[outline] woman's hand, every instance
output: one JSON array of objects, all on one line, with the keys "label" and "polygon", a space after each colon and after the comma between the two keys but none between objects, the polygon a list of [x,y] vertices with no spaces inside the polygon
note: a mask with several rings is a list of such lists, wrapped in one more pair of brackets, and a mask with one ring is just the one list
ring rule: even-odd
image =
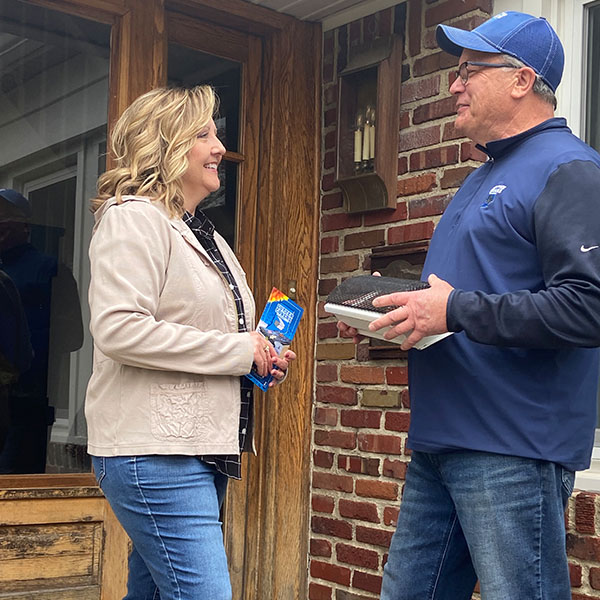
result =
[{"label": "woman's hand", "polygon": [[253,361],[257,371],[260,376],[263,377],[267,375],[273,363],[272,356],[276,354],[272,345],[264,336],[254,330],[250,335],[254,345],[254,350]]},{"label": "woman's hand", "polygon": [[274,379],[274,380],[270,382],[269,387],[272,387],[283,380],[287,375],[287,371],[289,364],[297,358],[296,353],[288,349],[284,354],[283,357],[279,357],[274,350],[271,356],[272,364],[273,368],[270,372]]}]

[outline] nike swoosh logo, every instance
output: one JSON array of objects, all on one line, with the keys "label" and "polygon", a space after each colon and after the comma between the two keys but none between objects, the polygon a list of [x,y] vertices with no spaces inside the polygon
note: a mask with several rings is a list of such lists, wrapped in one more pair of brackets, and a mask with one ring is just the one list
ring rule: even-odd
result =
[{"label": "nike swoosh logo", "polygon": [[591,250],[599,248],[600,246],[596,245],[594,246],[586,247],[582,244],[580,248],[580,250],[583,254],[584,253],[591,251]]}]

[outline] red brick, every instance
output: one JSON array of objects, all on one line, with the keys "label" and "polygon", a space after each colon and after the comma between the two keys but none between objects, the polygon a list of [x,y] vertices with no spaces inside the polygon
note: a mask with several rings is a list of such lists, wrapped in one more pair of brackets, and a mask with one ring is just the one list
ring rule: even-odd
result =
[{"label": "red brick", "polygon": [[398,161],[397,172],[398,170],[398,175],[402,175],[408,172],[408,160],[406,156],[401,156],[403,157],[399,157]]},{"label": "red brick", "polygon": [[399,508],[385,507],[384,510],[383,520],[385,525],[392,526],[396,527],[399,513]]},{"label": "red brick", "polygon": [[569,569],[569,575],[570,579],[571,587],[581,587],[582,583],[582,567],[573,563],[569,563],[568,567]]},{"label": "red brick", "polygon": [[454,122],[449,122],[444,125],[444,129],[442,137],[443,142],[462,138],[463,136],[457,133],[455,129]]},{"label": "red brick", "polygon": [[405,389],[401,391],[401,403],[404,408],[410,408],[410,397],[409,390]]},{"label": "red brick", "polygon": [[310,543],[310,554],[314,556],[331,557],[332,555],[332,543],[328,540],[311,538]]},{"label": "red brick", "polygon": [[331,600],[332,596],[332,588],[312,582],[309,585],[309,600]]},{"label": "red brick", "polygon": [[336,381],[337,379],[337,365],[333,364],[318,364],[316,368],[316,381],[322,383]]},{"label": "red brick", "polygon": [[385,370],[386,383],[389,385],[408,385],[408,368],[403,366],[400,367],[387,367]]},{"label": "red brick", "polygon": [[329,131],[325,136],[324,141],[324,145],[326,150],[331,150],[336,148],[337,138],[337,132],[335,131]]},{"label": "red brick", "polygon": [[422,103],[413,111],[413,124],[416,125],[456,114],[456,98],[452,96],[432,102],[424,104]]},{"label": "red brick", "polygon": [[385,230],[371,230],[369,231],[364,231],[347,235],[344,238],[344,251],[374,247],[385,245]]},{"label": "red brick", "polygon": [[408,211],[406,202],[402,201],[397,203],[395,211],[386,210],[378,211],[364,215],[364,225],[366,226],[382,224],[406,220]]},{"label": "red brick", "polygon": [[318,402],[347,405],[357,405],[357,394],[356,389],[352,388],[335,386],[317,386],[316,393],[316,399]]},{"label": "red brick", "polygon": [[356,495],[363,497],[376,498],[388,500],[396,500],[398,497],[398,484],[390,482],[363,479],[359,479],[355,481]]},{"label": "red brick", "polygon": [[317,495],[313,495],[311,499],[311,503],[312,509],[316,512],[332,514],[334,509],[335,504],[334,499],[326,496]]},{"label": "red brick", "polygon": [[571,533],[567,533],[567,552],[570,557],[589,561],[600,562],[600,539],[596,538],[578,536],[578,535]]},{"label": "red brick", "polygon": [[321,179],[321,188],[323,192],[330,191],[336,187],[335,182],[335,175],[332,173],[328,173],[330,174],[323,175]]},{"label": "red brick", "polygon": [[451,200],[452,196],[446,193],[445,195],[411,200],[408,204],[410,218],[413,219],[431,216],[441,215]]},{"label": "red brick", "polygon": [[336,155],[335,151],[329,151],[324,154],[323,165],[324,169],[329,169],[334,167],[336,162]]},{"label": "red brick", "polygon": [[337,252],[339,248],[339,239],[337,236],[335,236],[322,238],[320,244],[320,248],[321,254],[326,254],[330,253]]},{"label": "red brick", "polygon": [[324,102],[325,106],[337,103],[338,99],[338,87],[336,83],[332,83],[334,84],[324,85]]},{"label": "red brick", "polygon": [[354,571],[352,581],[352,586],[355,588],[360,589],[377,594],[381,593],[382,577],[378,575],[374,575],[358,571]]},{"label": "red brick", "polygon": [[598,495],[584,492],[579,492],[575,498],[575,529],[580,533],[595,534],[595,500]]},{"label": "red brick", "polygon": [[398,436],[360,433],[358,436],[358,446],[361,451],[386,454],[402,454],[402,439]]},{"label": "red brick", "polygon": [[[323,82],[327,83],[333,81],[333,63],[324,63],[322,68],[323,78]],[[333,122],[329,119],[326,119],[326,123],[330,125]]]},{"label": "red brick", "polygon": [[480,9],[486,13],[491,14],[493,7],[493,0],[449,0],[434,7],[430,8],[425,11],[425,26],[430,27],[462,15],[473,10]]},{"label": "red brick", "polygon": [[314,435],[314,441],[316,445],[348,449],[352,449],[356,447],[356,433],[351,431],[345,431],[315,430]]},{"label": "red brick", "polygon": [[379,554],[375,551],[340,543],[336,545],[336,557],[339,562],[371,569],[378,569],[379,565]]},{"label": "red brick", "polygon": [[[593,589],[600,590],[600,568],[596,567],[591,567],[589,571],[589,579],[590,585]],[[579,567],[579,579],[581,582],[581,567]],[[570,568],[571,574],[572,572]]]},{"label": "red brick", "polygon": [[346,492],[352,492],[353,488],[353,480],[351,477],[329,473],[313,472],[312,488],[323,489]]},{"label": "red brick", "polygon": [[337,110],[336,108],[332,108],[330,109],[325,111],[324,116],[324,126],[327,127],[336,123],[337,115]]},{"label": "red brick", "polygon": [[313,560],[310,562],[310,572],[311,576],[316,578],[334,582],[339,584],[348,586],[350,582],[350,577],[351,573],[350,569],[336,565]]},{"label": "red brick", "polygon": [[311,520],[311,528],[314,533],[322,534],[349,540],[352,539],[352,525],[346,521],[324,517],[317,516],[313,516]]},{"label": "red brick", "polygon": [[352,473],[363,474],[375,476],[379,476],[380,472],[379,473],[380,460],[376,458],[362,457],[361,456],[339,455],[338,458],[338,468]]},{"label": "red brick", "polygon": [[318,291],[319,295],[328,295],[336,286],[337,288],[338,283],[337,279],[320,279],[318,285]]},{"label": "red brick", "polygon": [[365,384],[375,384],[384,383],[384,371],[382,367],[360,366],[341,366],[340,371],[340,380],[346,383]]},{"label": "red brick", "polygon": [[401,130],[399,144],[399,151],[402,152],[419,148],[436,145],[440,142],[440,125],[435,125],[433,126],[423,127],[409,131]]},{"label": "red brick", "polygon": [[357,270],[359,267],[359,255],[344,255],[346,256],[330,257],[321,257],[320,270],[321,274],[345,272],[349,272]]},{"label": "red brick", "polygon": [[470,160],[474,160],[480,162],[485,162],[488,158],[486,154],[480,150],[475,147],[475,143],[471,142],[463,142],[461,145],[461,163]]},{"label": "red brick", "polygon": [[413,76],[417,77],[433,73],[436,73],[441,70],[457,66],[457,58],[445,52],[440,51],[415,60],[413,67]]},{"label": "red brick", "polygon": [[316,406],[314,414],[314,423],[318,425],[326,425],[333,426],[337,425],[337,421],[338,413],[337,409],[333,408],[325,407],[320,407]]},{"label": "red brick", "polygon": [[336,592],[335,600],[373,600],[373,596],[369,595],[369,597],[348,592],[348,591],[341,590],[337,589]]},{"label": "red brick", "polygon": [[408,81],[402,84],[401,95],[402,93],[402,103],[405,104],[418,100],[435,96],[439,94],[440,90],[440,75],[434,75],[436,76]]},{"label": "red brick", "polygon": [[403,480],[405,479],[408,463],[405,461],[397,460],[393,460],[386,458],[383,463],[383,467],[382,474],[385,476]]},{"label": "red brick", "polygon": [[393,531],[388,531],[379,529],[375,529],[362,526],[356,526],[356,540],[365,543],[380,546],[387,549],[391,543],[391,539],[393,535]]},{"label": "red brick", "polygon": [[338,332],[337,323],[333,322],[329,322],[325,323],[319,323],[317,327],[317,333],[318,339],[329,339],[338,337]]},{"label": "red brick", "polygon": [[380,519],[378,513],[376,505],[372,503],[359,502],[342,499],[340,499],[338,504],[339,514],[345,518],[366,521],[373,523],[380,523]]},{"label": "red brick", "polygon": [[440,185],[442,189],[457,187],[463,184],[464,179],[476,168],[469,166],[446,169],[440,181]]},{"label": "red brick", "polygon": [[333,214],[327,214],[322,216],[321,223],[323,231],[331,231],[357,227],[361,225],[362,221],[360,215],[354,215],[346,213],[337,213]]},{"label": "red brick", "polygon": [[341,425],[346,427],[365,428],[378,428],[380,427],[382,411],[370,411],[361,409],[359,410],[341,410]]},{"label": "red brick", "polygon": [[410,111],[406,110],[407,111],[401,111],[400,116],[400,129],[402,130],[406,129],[411,126],[410,125],[410,115],[411,115]]},{"label": "red brick", "polygon": [[437,183],[436,174],[432,172],[403,178],[398,180],[397,185],[397,192],[399,196],[408,196],[428,192],[435,188]]},{"label": "red brick", "polygon": [[416,152],[410,155],[410,171],[416,171],[454,164],[458,163],[458,146],[453,145]]},{"label": "red brick", "polygon": [[408,431],[410,423],[410,413],[406,412],[387,412],[385,419],[385,429],[391,431],[409,432]]},{"label": "red brick", "polygon": [[408,47],[409,55],[412,57],[417,56],[421,51],[421,36],[423,29],[422,21],[423,17],[422,4],[421,0],[409,0],[408,11],[408,25],[407,29],[409,40]]},{"label": "red brick", "polygon": [[321,201],[321,207],[323,211],[343,207],[343,196],[342,192],[336,192],[329,194],[323,195]]},{"label": "red brick", "polygon": [[396,244],[411,241],[430,239],[433,233],[434,225],[432,221],[426,221],[390,228],[388,231],[388,244]]}]

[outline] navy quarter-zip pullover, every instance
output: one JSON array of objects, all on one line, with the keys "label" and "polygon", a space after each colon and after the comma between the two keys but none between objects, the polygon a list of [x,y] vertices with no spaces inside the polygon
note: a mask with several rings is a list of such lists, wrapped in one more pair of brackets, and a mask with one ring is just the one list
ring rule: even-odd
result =
[{"label": "navy quarter-zip pullover", "polygon": [[448,329],[457,333],[422,351],[410,351],[409,369],[412,405],[409,448],[430,453],[469,449],[554,461],[574,471],[589,467],[596,417],[600,336],[600,155],[572,134],[563,118],[553,118],[519,135],[489,143],[484,149],[491,159],[469,175],[449,205],[434,232],[422,275],[425,280],[432,272],[456,288],[450,295],[447,312]]}]

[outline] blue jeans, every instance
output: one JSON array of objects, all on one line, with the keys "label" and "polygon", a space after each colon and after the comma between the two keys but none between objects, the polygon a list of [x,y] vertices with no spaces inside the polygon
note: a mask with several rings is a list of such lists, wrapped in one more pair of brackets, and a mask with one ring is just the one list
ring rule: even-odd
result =
[{"label": "blue jeans", "polygon": [[168,455],[118,457],[91,457],[98,482],[112,509],[133,543],[133,550],[129,559],[128,592],[124,600],[231,600],[232,594],[220,520],[220,510],[226,489],[227,477],[217,472],[215,468],[192,456]]},{"label": "blue jeans", "polygon": [[571,600],[570,585],[565,545],[564,509],[573,488],[574,473],[551,462],[479,452],[461,451],[443,454],[413,453],[409,467],[396,531],[392,539],[383,578],[381,600],[470,600],[475,584],[479,580],[482,600]]}]

